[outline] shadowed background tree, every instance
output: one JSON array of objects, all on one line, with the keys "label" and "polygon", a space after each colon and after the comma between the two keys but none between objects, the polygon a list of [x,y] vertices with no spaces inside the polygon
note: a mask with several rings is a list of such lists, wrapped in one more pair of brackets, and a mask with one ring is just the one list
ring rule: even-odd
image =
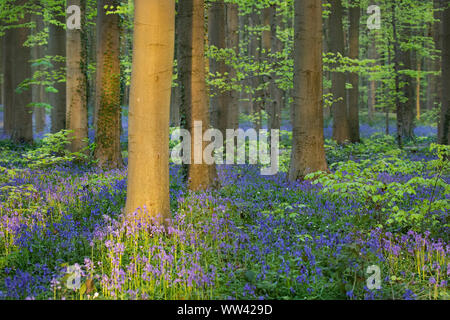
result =
[{"label": "shadowed background tree", "polygon": [[[183,127],[191,133],[191,163],[187,167],[187,178],[189,189],[194,191],[207,189],[214,186],[217,176],[215,164],[207,164],[203,162],[203,150],[209,144],[205,142],[196,143],[197,140],[202,141],[205,131],[209,129],[209,107],[206,88],[205,65],[205,50],[204,46],[205,38],[205,24],[204,20],[205,11],[204,0],[180,0],[178,7],[178,26],[179,74],[181,89],[181,106],[180,108],[185,120]],[[195,149],[201,150],[202,164],[195,164]],[[203,127],[201,131],[196,130],[194,123],[199,121]]]}]

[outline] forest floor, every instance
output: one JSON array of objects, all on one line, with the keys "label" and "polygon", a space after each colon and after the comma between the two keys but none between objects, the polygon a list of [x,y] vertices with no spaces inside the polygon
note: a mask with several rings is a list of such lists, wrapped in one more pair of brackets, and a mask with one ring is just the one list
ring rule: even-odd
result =
[{"label": "forest floor", "polygon": [[[139,229],[120,221],[126,195],[126,169],[103,171],[88,164],[78,165],[63,153],[55,151],[55,141],[31,146],[15,146],[5,140],[0,143],[0,299],[330,299],[448,299],[449,253],[449,163],[442,158],[443,151],[433,147],[433,129],[423,129],[427,134],[413,143],[422,147],[403,150],[397,148],[393,137],[372,132],[372,128],[362,126],[364,140],[359,144],[337,146],[330,140],[326,141],[327,159],[333,174],[313,177],[308,181],[292,183],[286,179],[290,138],[288,130],[282,134],[281,172],[275,176],[260,176],[258,166],[218,166],[221,189],[199,193],[188,193],[178,173],[178,167],[171,164],[171,203],[173,220],[166,233],[159,226],[142,223]],[[80,274],[80,286],[71,289],[67,284],[73,274],[67,273],[68,266],[74,266]],[[377,289],[370,285],[368,266],[376,266],[381,283]]]}]

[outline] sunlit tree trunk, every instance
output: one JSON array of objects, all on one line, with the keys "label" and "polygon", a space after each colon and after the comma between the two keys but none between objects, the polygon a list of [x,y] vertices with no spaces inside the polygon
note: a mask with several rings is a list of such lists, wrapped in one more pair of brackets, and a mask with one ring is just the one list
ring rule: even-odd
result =
[{"label": "sunlit tree trunk", "polygon": [[[62,82],[55,82],[54,87],[58,92],[50,92],[48,95],[49,99],[49,103],[52,107],[51,114],[51,132],[54,133],[58,132],[66,128],[66,83]],[[66,57],[66,33],[64,26],[51,24],[49,26],[49,45],[48,49],[49,55],[54,56]],[[55,62],[53,62],[54,70],[58,70],[65,66],[64,62]],[[65,20],[64,16],[53,17],[62,24],[64,24]]]},{"label": "sunlit tree trunk", "polygon": [[[359,125],[359,76],[357,72],[348,74],[349,82],[353,88],[349,90],[348,99],[348,115],[350,135],[350,142],[359,142],[360,138]],[[360,16],[360,9],[359,5],[352,3],[354,6],[349,8],[349,18],[350,22],[349,31],[349,58],[354,59],[359,59],[359,38]]]},{"label": "sunlit tree trunk", "polygon": [[[67,129],[73,131],[70,135],[72,141],[68,148],[73,152],[78,152],[87,147],[88,143],[86,140],[88,136],[87,103],[87,98],[86,60],[86,53],[83,45],[82,34],[84,31],[85,26],[82,22],[80,30],[67,30],[66,38],[67,68],[66,95],[66,123]],[[82,18],[84,16],[85,6],[84,0],[68,0],[68,5],[76,5],[80,6]]]},{"label": "sunlit tree trunk", "polygon": [[159,217],[162,222],[170,216],[169,179],[169,133],[170,101],[173,67],[175,23],[175,0],[135,0],[134,36],[129,118],[129,148],[127,198],[125,211],[127,215],[133,213],[137,208],[141,208],[140,216],[144,218]]},{"label": "sunlit tree trunk", "polygon": [[97,119],[95,140],[96,144],[95,157],[98,161],[98,166],[106,168],[116,168],[122,166],[122,160],[120,144],[120,128],[121,124],[120,119],[121,115],[120,96],[120,41],[119,18],[118,14],[106,14],[105,6],[116,8],[120,2],[116,0],[99,0],[97,10],[97,76],[96,91]]},{"label": "sunlit tree trunk", "polygon": [[[205,39],[204,20],[204,0],[183,0],[179,2],[178,33],[178,43],[180,52],[179,57],[179,72],[181,88],[181,109],[185,117],[185,121],[184,128],[190,132],[191,136],[191,164],[188,165],[187,172],[187,177],[189,189],[194,191],[207,189],[213,186],[216,178],[215,164],[208,165],[202,161],[202,163],[195,163],[195,152],[200,152],[203,156],[203,150],[208,143],[205,142],[196,144],[196,140],[202,141],[203,133],[209,129],[209,125],[208,102],[206,89],[205,66],[204,43]],[[197,133],[202,136],[196,137],[197,132],[193,123],[198,122],[202,124],[202,130]]]},{"label": "sunlit tree trunk", "polygon": [[[332,72],[331,79],[332,77],[332,87],[333,99],[337,100],[332,107],[333,121],[333,139],[340,144],[350,140],[350,133],[348,120],[347,101],[346,90],[345,86],[346,82],[346,77],[344,73],[340,72]],[[343,11],[341,0],[330,0],[331,8],[331,12],[329,18],[329,34],[330,38],[329,43],[329,48],[332,53],[344,55],[344,36],[342,19]]]},{"label": "sunlit tree trunk", "polygon": [[309,173],[328,170],[325,158],[323,123],[322,56],[322,1],[314,0],[295,0],[294,33],[294,76],[293,129],[293,142],[289,175],[289,180],[293,181],[304,178]]},{"label": "sunlit tree trunk", "polygon": [[[441,102],[442,102],[440,118],[438,128],[438,142],[441,144],[450,145],[450,90],[444,88],[449,87],[450,81],[450,7],[447,6],[443,13],[442,26],[442,77],[441,81],[442,85],[442,97]],[[445,1],[444,4],[448,4]]]}]

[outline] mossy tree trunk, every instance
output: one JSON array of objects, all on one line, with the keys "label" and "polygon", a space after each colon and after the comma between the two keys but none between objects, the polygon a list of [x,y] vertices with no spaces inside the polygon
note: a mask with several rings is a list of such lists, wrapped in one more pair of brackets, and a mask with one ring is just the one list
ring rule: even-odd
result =
[{"label": "mossy tree trunk", "polygon": [[[95,157],[98,161],[98,166],[104,168],[117,168],[123,165],[121,153],[120,142],[121,123],[120,120],[121,115],[120,94],[120,39],[119,14],[107,14],[107,10],[114,10],[119,4],[119,0],[99,0],[97,8],[97,69],[96,98],[97,120],[95,138],[96,147],[95,152]],[[110,9],[104,9],[106,5]]]}]

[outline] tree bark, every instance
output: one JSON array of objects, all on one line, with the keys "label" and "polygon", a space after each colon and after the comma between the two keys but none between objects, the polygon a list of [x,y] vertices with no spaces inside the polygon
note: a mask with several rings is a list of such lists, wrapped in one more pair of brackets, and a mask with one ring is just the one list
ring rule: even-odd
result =
[{"label": "tree bark", "polygon": [[[10,49],[5,52],[11,55],[5,59],[12,64],[8,69],[11,85],[7,90],[12,90],[12,101],[8,101],[10,104],[9,109],[11,113],[9,116],[11,121],[10,134],[11,140],[15,143],[31,143],[33,140],[32,117],[32,109],[29,105],[32,101],[31,88],[17,88],[23,81],[31,76],[31,67],[30,63],[31,55],[31,51],[29,47],[22,46],[29,36],[30,30],[22,26],[21,28],[14,28],[6,32],[5,36],[7,45]],[[30,17],[27,13],[24,18],[20,19],[16,24],[21,24],[29,22]],[[23,1],[16,1],[17,6],[23,4]]]},{"label": "tree bark", "polygon": [[[333,118],[333,139],[340,144],[350,141],[350,133],[348,119],[346,88],[346,77],[344,73],[340,72],[332,72],[332,91],[334,100],[339,99],[334,104],[332,108]],[[331,13],[329,17],[330,42],[329,47],[331,52],[336,54],[339,53],[343,55],[345,51],[344,46],[344,36],[342,19],[343,9],[341,0],[330,0],[331,8]]]},{"label": "tree bark", "polygon": [[[34,106],[33,111],[35,127],[35,132],[40,133],[44,131],[45,127],[45,108],[37,106]],[[43,85],[32,85],[32,103],[41,103],[46,102],[45,99],[46,99],[44,87]],[[45,57],[45,47],[41,45],[35,45],[32,49],[32,59],[34,60]],[[44,28],[44,24],[42,16],[34,15],[32,18],[36,25],[35,33],[41,32]],[[34,68],[33,72],[38,71],[42,69],[41,67],[36,67],[38,68]]]},{"label": "tree bark", "polygon": [[293,124],[293,143],[289,176],[289,180],[293,181],[304,178],[307,174],[318,171],[328,171],[325,157],[323,124],[322,55],[322,1],[312,0],[295,0],[294,33],[294,81]]},{"label": "tree bark", "polygon": [[[185,117],[184,129],[188,130],[191,135],[191,162],[187,168],[187,178],[189,189],[193,191],[204,190],[214,186],[217,176],[214,164],[209,165],[203,162],[203,150],[209,144],[206,142],[196,143],[196,140],[202,141],[203,134],[209,129],[208,101],[206,88],[204,43],[205,39],[204,22],[204,0],[184,0],[179,3],[178,31],[179,61],[179,72],[181,87],[181,109]],[[201,149],[201,163],[195,163],[195,152],[199,152]],[[202,126],[202,131],[196,133],[195,126],[195,122],[200,122]],[[198,134],[202,135],[199,137],[195,136]]]},{"label": "tree bark", "polygon": [[[348,115],[350,135],[350,141],[354,143],[360,141],[359,122],[359,76],[357,72],[348,74],[349,82],[352,87],[349,91],[348,96]],[[349,8],[349,18],[350,22],[349,31],[349,58],[354,59],[359,59],[359,37],[360,15],[360,6],[353,4],[354,6]]]},{"label": "tree bark", "polygon": [[[377,88],[375,80],[369,80],[368,89],[368,119],[370,124],[372,124],[373,123],[376,110],[375,111],[376,99],[376,92]],[[370,38],[368,52],[368,57],[369,59],[378,60],[378,56],[375,43],[376,39],[374,35],[376,34],[373,34]]]},{"label": "tree bark", "polygon": [[3,48],[3,54],[2,58],[3,64],[3,74],[4,72],[3,81],[3,90],[4,94],[3,101],[3,134],[8,136],[11,134],[12,126],[12,107],[14,90],[13,88],[12,79],[13,55],[11,51],[13,47],[14,41],[11,37],[11,30],[5,30],[5,34],[2,38]]},{"label": "tree bark", "polygon": [[[83,42],[83,30],[68,30],[66,35],[67,39],[66,47],[67,59],[66,103],[67,108],[66,113],[66,123],[67,129],[73,131],[69,136],[71,140],[69,147],[70,151],[75,152],[79,152],[89,145],[86,140],[88,137],[87,101],[86,55],[86,51]],[[68,0],[68,5],[78,5],[81,9],[81,16],[84,17],[85,5],[85,0]],[[82,23],[81,28],[85,28],[84,23]]]},{"label": "tree bark", "polygon": [[120,93],[120,39],[119,16],[116,14],[106,14],[105,5],[116,7],[120,4],[118,0],[99,0],[97,8],[97,71],[96,96],[97,119],[95,140],[96,146],[95,153],[95,157],[98,161],[98,166],[105,168],[117,168],[123,166],[120,146],[121,116]]},{"label": "tree bark", "polygon": [[446,89],[450,82],[450,8],[446,2],[443,3],[447,6],[443,13],[442,26],[442,80],[441,78],[442,92],[441,90],[442,95],[441,102],[442,102],[440,118],[438,128],[438,143],[445,145],[449,145],[450,143],[450,90]]},{"label": "tree bark", "polygon": [[175,31],[175,0],[135,0],[134,37],[129,119],[129,154],[127,196],[125,212],[129,216],[139,208],[138,216],[144,219],[155,217],[161,222],[170,217],[169,179],[169,134],[170,100],[173,70],[173,66]]},{"label": "tree bark", "polygon": [[[54,87],[57,91],[56,93],[50,92],[48,95],[49,99],[49,103],[52,107],[51,112],[51,132],[54,133],[58,132],[66,128],[66,83],[62,82],[55,82]],[[49,24],[49,45],[48,49],[49,55],[54,56],[66,57],[66,32],[63,26],[53,24]],[[54,62],[53,64],[56,71],[66,66],[64,62]],[[65,22],[65,16],[56,16],[55,19],[63,25]]]},{"label": "tree bark", "polygon": [[[235,52],[236,56],[239,54],[239,50],[238,15],[238,4],[228,3],[226,5],[226,21],[227,47]],[[239,126],[239,94],[236,90],[232,89],[228,94],[229,95],[228,100],[229,102],[227,108],[227,122],[226,129],[237,129]],[[229,76],[230,82],[237,76],[237,70],[231,66],[227,68]]]},{"label": "tree bark", "polygon": [[[281,120],[282,102],[283,92],[278,86],[276,82],[277,78],[276,71],[271,73],[270,85],[269,89],[270,95],[268,111],[269,121],[268,125],[268,129],[272,129],[279,130],[281,126]],[[270,25],[271,47],[271,53],[274,54],[278,52],[282,49],[282,42],[278,39],[277,34],[277,26],[281,26],[281,21],[280,17],[277,13],[276,6],[272,5],[270,13]],[[271,62],[275,62],[275,58],[273,57]]]},{"label": "tree bark", "polygon": [[[405,102],[401,101],[400,103],[402,104],[401,108],[402,112],[400,113],[402,124],[401,130],[402,138],[408,140],[413,139],[414,135],[414,117],[415,119],[414,110],[414,91],[412,83],[413,79],[411,77],[401,73],[400,78],[400,82],[404,83],[402,90],[403,94],[407,99]],[[412,70],[412,65],[411,52],[409,51],[401,50],[400,55],[400,61],[402,61],[404,66],[402,70]]]},{"label": "tree bark", "polygon": [[[225,16],[225,3],[222,1],[212,2],[209,11],[208,17],[209,45],[217,47],[218,49],[222,49],[226,48],[226,32],[225,27],[226,23]],[[227,94],[218,88],[211,88],[210,90],[211,122],[212,126],[220,130],[224,133],[227,125]],[[217,73],[224,75],[227,69],[225,63],[212,58],[210,61],[210,71],[213,75]]]}]

